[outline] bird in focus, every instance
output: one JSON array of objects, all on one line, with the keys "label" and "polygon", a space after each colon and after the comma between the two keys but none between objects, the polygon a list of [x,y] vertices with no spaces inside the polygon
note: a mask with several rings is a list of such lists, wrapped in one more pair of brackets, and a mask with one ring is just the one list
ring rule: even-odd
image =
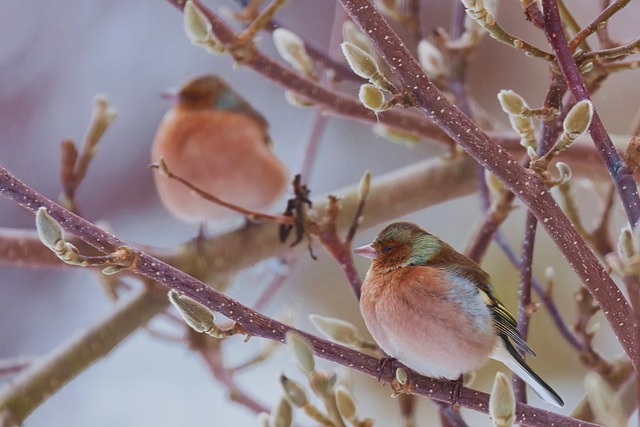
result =
[{"label": "bird in focus", "polygon": [[[162,157],[172,173],[179,176],[202,190],[223,200],[253,210],[264,210],[283,195],[288,183],[288,169],[271,151],[266,121],[250,104],[237,94],[222,80],[216,76],[206,75],[189,80],[174,94],[169,96],[175,103],[164,116],[157,130],[152,147],[152,162],[157,164]],[[175,217],[186,222],[225,221],[237,219],[240,214],[194,195],[187,187],[160,174],[154,174],[155,186],[162,203]]]},{"label": "bird in focus", "polygon": [[385,227],[371,244],[357,248],[353,252],[373,260],[361,289],[360,309],[367,327],[378,344],[387,354],[424,375],[455,380],[462,374],[479,369],[489,357],[502,362],[521,378],[545,401],[559,407],[563,405],[561,397],[529,367],[517,350],[536,356],[518,331],[516,320],[497,298],[489,281],[489,276],[474,262],[419,226],[409,222],[396,222]]}]

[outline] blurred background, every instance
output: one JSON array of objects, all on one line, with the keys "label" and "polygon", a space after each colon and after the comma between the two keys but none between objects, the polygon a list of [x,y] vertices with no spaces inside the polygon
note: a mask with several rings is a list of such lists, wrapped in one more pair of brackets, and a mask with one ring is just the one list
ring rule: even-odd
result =
[{"label": "blurred background", "polygon": [[[268,119],[276,153],[294,173],[300,169],[314,114],[312,110],[293,107],[284,100],[283,89],[244,67],[235,67],[228,56],[212,56],[190,44],[182,29],[182,15],[166,1],[133,2],[114,0],[109,2],[64,0],[44,2],[29,0],[0,3],[0,132],[0,163],[29,185],[55,201],[60,193],[59,171],[60,141],[66,137],[81,142],[91,114],[92,100],[97,93],[106,93],[120,115],[102,140],[99,151],[77,196],[85,218],[108,222],[115,234],[128,241],[169,248],[194,237],[198,229],[175,220],[162,208],[153,186],[149,152],[156,128],[170,104],[158,95],[192,76],[207,73],[219,74]],[[198,357],[184,345],[163,341],[139,331],[45,402],[26,420],[26,426],[201,425],[258,426],[255,415],[228,400],[225,391],[211,376]],[[112,305],[93,273],[79,269],[48,271],[0,265],[0,359],[45,354],[110,311]],[[426,143],[409,148],[373,135],[370,125],[331,117],[321,142],[309,183],[314,196],[355,184],[368,168],[374,177],[444,152],[440,145]],[[292,309],[294,325],[316,333],[306,316],[311,313],[347,319],[366,331],[355,300],[336,263],[318,248],[318,262],[301,255],[286,281],[264,310],[267,315],[282,318]],[[541,104],[548,81],[547,66],[485,37],[469,68],[468,90],[471,96],[504,124],[508,123],[495,98],[500,89],[516,89],[533,107]],[[581,366],[542,308],[534,319],[529,341],[539,356],[531,365],[565,398],[567,414],[583,396]],[[472,195],[408,216],[461,250],[480,216],[478,197]],[[637,71],[612,75],[594,101],[610,133],[626,134],[640,98],[640,86]],[[277,20],[316,45],[327,48],[336,3],[327,1],[295,0],[278,12]],[[238,377],[241,385],[269,408],[280,396],[279,373],[303,379],[281,347],[272,358]],[[578,287],[577,279],[542,231],[538,236],[534,272],[540,279],[546,266],[555,265],[558,279],[554,294],[571,324],[575,313],[572,295]],[[388,398],[391,389],[359,374],[350,374],[360,406],[359,415],[376,419],[376,426],[397,425],[399,418],[397,401]],[[269,260],[237,275],[228,294],[250,306],[279,266]],[[515,309],[518,274],[494,247],[483,262],[508,308]],[[518,2],[499,2],[498,19],[506,29],[539,46],[546,46],[543,35],[525,21]],[[640,5],[634,2],[610,22],[612,37],[626,41],[636,36]],[[441,1],[424,1],[422,19],[426,31],[449,26],[451,5]],[[0,198],[0,226],[33,229],[33,215]],[[227,360],[234,364],[244,361],[266,344],[255,338],[245,345],[237,339],[227,350]],[[567,1],[580,24],[586,24],[599,11],[597,1]],[[525,210],[519,208],[503,226],[512,244],[520,246]],[[587,225],[596,217],[603,203],[588,187],[580,195]],[[621,351],[604,320],[601,326],[596,347],[609,357]],[[432,404],[419,399],[419,426],[435,425]],[[473,386],[488,392],[497,365],[489,363]],[[278,58],[269,35],[261,34],[258,46],[264,52]],[[487,415],[464,413],[471,425],[489,425]],[[206,1],[215,11],[222,6],[238,9],[231,0]],[[362,232],[354,243],[365,244],[376,235],[378,229]],[[614,211],[616,234],[623,224],[622,211]],[[365,259],[355,261],[363,274],[369,266]],[[310,426],[310,420],[298,413],[297,423]],[[544,405],[530,393],[531,403]],[[337,367],[321,362],[323,370]],[[344,88],[355,94],[358,87]]]}]

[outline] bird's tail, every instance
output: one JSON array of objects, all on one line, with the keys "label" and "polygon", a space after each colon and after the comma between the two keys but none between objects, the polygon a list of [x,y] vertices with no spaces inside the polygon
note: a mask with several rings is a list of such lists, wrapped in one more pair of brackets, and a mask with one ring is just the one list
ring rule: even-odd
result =
[{"label": "bird's tail", "polygon": [[521,356],[517,352],[511,343],[507,339],[503,339],[501,344],[497,347],[491,357],[503,363],[513,372],[526,382],[537,395],[545,401],[557,407],[562,407],[564,403],[561,397],[547,384],[529,367]]}]

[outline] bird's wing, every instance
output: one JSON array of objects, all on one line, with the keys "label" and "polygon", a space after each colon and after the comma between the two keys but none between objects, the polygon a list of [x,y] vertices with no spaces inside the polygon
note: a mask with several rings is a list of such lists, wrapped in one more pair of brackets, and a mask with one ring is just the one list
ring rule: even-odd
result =
[{"label": "bird's wing", "polygon": [[528,345],[517,329],[517,321],[504,305],[495,297],[491,284],[487,283],[478,287],[478,288],[485,301],[485,302],[490,309],[494,319],[494,323],[500,335],[507,337],[512,340],[517,348],[535,357],[536,355],[532,349]]},{"label": "bird's wing", "polygon": [[472,260],[461,254],[444,242],[440,241],[440,244],[443,249],[437,255],[426,262],[425,265],[448,270],[456,270],[460,273],[466,276],[477,285],[479,291],[491,311],[496,328],[502,337],[506,337],[512,340],[516,347],[522,351],[534,356],[535,354],[525,341],[518,331],[517,326],[517,321],[504,305],[498,300],[490,283],[488,274],[483,270]]}]

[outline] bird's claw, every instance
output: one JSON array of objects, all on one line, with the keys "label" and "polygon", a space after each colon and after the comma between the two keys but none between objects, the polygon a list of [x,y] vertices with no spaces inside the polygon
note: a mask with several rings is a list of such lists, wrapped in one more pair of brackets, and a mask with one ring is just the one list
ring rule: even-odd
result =
[{"label": "bird's claw", "polygon": [[452,385],[451,396],[452,407],[454,410],[460,406],[459,402],[464,384],[463,375],[461,375],[456,379],[451,381]]},{"label": "bird's claw", "polygon": [[392,374],[395,370],[394,367],[397,360],[396,358],[392,357],[388,357],[384,356],[386,357],[381,357],[378,361],[377,367],[378,369],[378,374],[377,381],[380,382],[385,369],[388,365],[391,369]]}]

